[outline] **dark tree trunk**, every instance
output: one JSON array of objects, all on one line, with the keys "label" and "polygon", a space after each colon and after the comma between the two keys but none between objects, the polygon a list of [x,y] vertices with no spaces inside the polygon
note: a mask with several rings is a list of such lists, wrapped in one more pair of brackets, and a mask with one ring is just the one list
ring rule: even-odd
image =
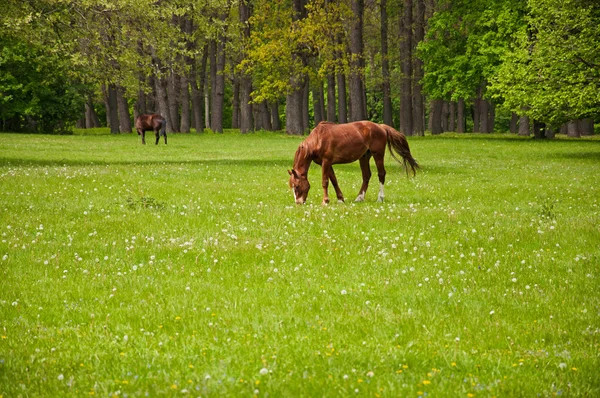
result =
[{"label": "dark tree trunk", "polygon": [[[223,133],[223,114],[224,104],[225,82],[225,76],[224,72],[225,68],[225,43],[226,39],[225,36],[220,34],[218,37],[216,45],[216,69],[215,84],[213,87],[213,100],[211,106],[211,129],[216,132]],[[221,18],[222,23],[226,19],[227,14],[222,14]]]},{"label": "dark tree trunk", "polygon": [[107,117],[109,121],[109,125],[111,134],[115,134],[119,133],[119,123],[118,110],[117,89],[115,84],[110,84],[107,88]]},{"label": "dark tree trunk", "polygon": [[350,113],[351,121],[366,120],[366,108],[364,100],[365,96],[363,80],[364,53],[363,32],[363,24],[364,0],[351,0],[351,6],[354,19],[351,23],[350,36],[350,68],[349,83],[350,95],[352,99]]},{"label": "dark tree trunk", "polygon": [[[198,72],[195,60],[192,65],[192,77],[190,82],[191,88],[191,93],[192,111],[194,127],[197,133],[203,132],[204,128],[204,119],[203,115],[204,101],[204,97],[202,91],[199,87],[197,82],[198,76]],[[200,75],[201,87],[203,88],[204,77]],[[202,59],[206,59],[206,54],[204,54]]]},{"label": "dark tree trunk", "polygon": [[431,118],[431,133],[434,135],[438,135],[443,132],[442,123],[442,112],[444,101],[442,100],[433,100],[432,103],[430,118]]},{"label": "dark tree trunk", "polygon": [[465,101],[462,97],[458,100],[457,107],[457,126],[456,131],[459,133],[465,133],[466,129],[465,107]]},{"label": "dark tree trunk", "polygon": [[480,132],[484,133],[488,133],[489,131],[489,124],[488,126],[489,118],[489,102],[486,100],[482,98],[480,101]]},{"label": "dark tree trunk", "polygon": [[482,86],[480,85],[477,89],[477,93],[473,106],[473,132],[480,132],[481,130],[481,113],[482,91]]},{"label": "dark tree trunk", "polygon": [[281,123],[279,115],[279,102],[280,101],[276,100],[269,103],[270,107],[272,130],[277,131],[281,130]]},{"label": "dark tree trunk", "polygon": [[514,112],[513,111],[511,115],[510,126],[510,133],[516,134],[517,132],[518,134],[518,126],[519,116]]},{"label": "dark tree trunk", "polygon": [[493,133],[495,128],[495,106],[493,102],[489,101],[488,100],[489,105],[488,118],[488,133]]},{"label": "dark tree trunk", "polygon": [[119,128],[119,132],[124,133],[131,133],[132,131],[131,118],[127,99],[125,97],[125,90],[122,86],[117,86],[117,102],[118,106]]},{"label": "dark tree trunk", "polygon": [[314,117],[314,121],[315,127],[319,123],[325,120],[324,105],[324,96],[322,83],[318,82],[319,87],[312,90],[313,102]]},{"label": "dark tree trunk", "polygon": [[[239,100],[240,106],[240,120],[239,122],[240,132],[245,134],[251,131],[253,126],[251,97],[252,87],[252,81],[250,76],[243,69],[240,73],[240,96]],[[251,27],[249,23],[249,19],[252,13],[252,9],[249,0],[241,0],[239,3],[239,17],[242,25],[243,43],[247,44],[250,38],[251,32]]]},{"label": "dark tree trunk", "polygon": [[89,95],[85,104],[85,122],[86,128],[93,128],[100,127],[99,119],[95,111],[92,97]]},{"label": "dark tree trunk", "polygon": [[134,112],[133,118],[134,120],[135,121],[139,115],[146,114],[146,95],[142,89],[140,89],[137,94],[137,98],[133,108]]},{"label": "dark tree trunk", "polygon": [[183,133],[190,133],[191,125],[191,117],[190,98],[189,83],[190,79],[189,72],[185,72],[185,73],[181,75],[181,116],[180,131]]},{"label": "dark tree trunk", "polygon": [[240,85],[238,76],[235,76],[233,82],[232,105],[232,129],[239,129],[239,99]]},{"label": "dark tree trunk", "polygon": [[180,79],[178,75],[172,69],[167,78],[167,96],[169,115],[174,132],[180,132],[180,124],[179,108],[180,102],[179,98],[180,94]]},{"label": "dark tree trunk", "polygon": [[523,136],[529,136],[530,134],[530,122],[529,117],[524,115],[519,118],[519,124],[518,135]]},{"label": "dark tree trunk", "polygon": [[412,17],[413,13],[412,8],[412,0],[403,0],[402,22],[400,32],[400,60],[402,76],[401,83],[400,114],[400,128],[403,133],[408,136],[413,135],[413,103],[412,80]]},{"label": "dark tree trunk", "polygon": [[559,132],[561,134],[568,135],[568,124],[565,124],[561,125]]},{"label": "dark tree trunk", "polygon": [[590,136],[594,134],[594,123],[593,119],[587,118],[585,119],[580,119],[579,121],[580,135],[583,136]]},{"label": "dark tree trunk", "polygon": [[457,131],[456,126],[456,102],[451,100],[448,104],[449,117],[448,120],[448,131],[452,132],[456,132]]},{"label": "dark tree trunk", "polygon": [[387,0],[381,0],[380,9],[381,37],[382,74],[383,80],[382,86],[383,94],[383,123],[392,126],[393,124],[391,94],[390,79],[388,47],[388,28],[387,5]]},{"label": "dark tree trunk", "polygon": [[291,85],[295,89],[286,96],[286,133],[294,135],[302,135],[304,132],[303,111],[304,85],[302,80],[298,81],[302,78],[296,78],[292,77],[290,81]]},{"label": "dark tree trunk", "polygon": [[429,100],[429,111],[427,125],[430,132],[434,129],[432,127],[433,125],[433,113],[434,103],[432,99],[430,102]]},{"label": "dark tree trunk", "polygon": [[348,123],[347,108],[347,103],[346,82],[345,75],[341,72],[337,74],[338,103],[338,123]]},{"label": "dark tree trunk", "polygon": [[573,120],[568,122],[567,127],[567,134],[569,137],[573,137],[578,138],[581,136],[579,128],[579,121],[577,120]]},{"label": "dark tree trunk", "polygon": [[[420,82],[423,78],[424,74],[423,67],[423,61],[419,58],[414,56],[413,102],[413,124],[414,134],[420,136],[424,135],[425,124],[424,99],[422,92],[422,85]],[[415,17],[414,43],[413,47],[416,51],[416,47],[424,38],[425,16],[425,0],[415,0],[416,4]],[[450,131],[454,131],[454,126],[450,127]]]},{"label": "dark tree trunk", "polygon": [[84,116],[77,120],[75,126],[75,128],[80,129],[84,129],[86,128],[85,121],[86,121],[85,117],[85,113],[84,111]]},{"label": "dark tree trunk", "polygon": [[449,131],[448,127],[449,109],[449,102],[444,100],[442,105],[441,120],[441,127],[443,132],[445,132]]},{"label": "dark tree trunk", "polygon": [[308,131],[310,127],[309,112],[309,80],[308,75],[305,79],[305,82],[303,90],[302,105],[302,112],[303,130]]},{"label": "dark tree trunk", "polygon": [[545,133],[545,137],[549,139],[551,139],[555,138],[555,132],[553,128],[549,126],[546,126]]},{"label": "dark tree trunk", "polygon": [[336,116],[336,94],[335,75],[330,73],[327,77],[327,121],[335,123],[337,119]]}]

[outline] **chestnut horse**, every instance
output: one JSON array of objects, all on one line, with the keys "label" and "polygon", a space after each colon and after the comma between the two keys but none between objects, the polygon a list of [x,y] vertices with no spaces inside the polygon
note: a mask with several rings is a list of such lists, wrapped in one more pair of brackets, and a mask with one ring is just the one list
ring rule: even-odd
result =
[{"label": "chestnut horse", "polygon": [[158,144],[160,135],[163,135],[165,144],[167,144],[166,125],[166,120],[159,114],[144,114],[137,117],[135,123],[135,127],[139,136],[140,134],[142,138],[142,144],[145,144],[145,132],[151,130],[155,132],[156,140],[155,144]]},{"label": "chestnut horse", "polygon": [[[362,172],[363,182],[355,202],[363,202],[371,175],[369,161],[373,156],[377,167],[380,186],[378,201],[382,202],[384,198],[384,186],[386,172],[384,166],[384,159],[386,144],[393,158],[404,165],[408,174],[409,166],[414,176],[419,166],[411,154],[408,143],[404,135],[388,125],[374,123],[367,120],[344,124],[336,124],[328,122],[322,122],[315,127],[309,135],[299,146],[295,154],[293,169],[288,171],[290,178],[289,184],[292,189],[296,204],[304,204],[306,200],[310,186],[307,176],[310,165],[313,161],[322,166],[322,185],[324,193],[323,204],[329,204],[328,187],[330,179],[334,187],[338,200],[344,202],[344,197],[340,189],[332,165],[337,164],[349,163],[359,160]],[[395,153],[403,157],[401,162]]]}]

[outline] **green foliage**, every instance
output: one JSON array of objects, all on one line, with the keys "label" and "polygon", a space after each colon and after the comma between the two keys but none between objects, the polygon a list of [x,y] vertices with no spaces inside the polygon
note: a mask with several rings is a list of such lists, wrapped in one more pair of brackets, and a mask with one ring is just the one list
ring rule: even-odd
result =
[{"label": "green foliage", "polygon": [[424,88],[431,98],[453,100],[473,98],[477,89],[483,82],[492,78],[509,48],[515,31],[523,24],[523,2],[514,0],[474,1],[441,2],[440,8],[428,22],[427,39],[418,45],[418,56],[424,60],[425,75],[423,81]]},{"label": "green foliage", "polygon": [[51,53],[45,48],[32,45],[17,40],[0,37],[0,120],[2,124],[1,129],[5,131],[32,131],[46,133],[61,133],[69,131],[81,114],[83,107],[82,86],[69,78],[69,63],[56,54]]},{"label": "green foliage", "polygon": [[495,97],[504,101],[507,108],[520,113],[525,113],[523,107],[527,107],[526,113],[536,119],[558,126],[570,120],[597,116],[600,112],[600,40],[600,7],[597,2],[584,0],[530,0],[526,25],[521,26],[515,35],[515,42],[511,52],[507,54],[492,87]]}]

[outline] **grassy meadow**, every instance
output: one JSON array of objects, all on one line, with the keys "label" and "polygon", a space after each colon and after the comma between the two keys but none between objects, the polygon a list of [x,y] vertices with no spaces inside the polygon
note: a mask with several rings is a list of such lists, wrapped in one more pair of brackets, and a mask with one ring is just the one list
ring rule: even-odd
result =
[{"label": "grassy meadow", "polygon": [[141,144],[138,136],[101,134],[64,136],[0,134],[0,397],[71,396],[227,396],[268,397],[360,396],[377,397],[600,396],[600,138],[541,140],[505,135],[453,135],[408,137],[412,152],[423,168],[413,179],[387,154],[386,202],[376,203],[378,185],[375,172],[364,203],[354,204],[362,178],[358,163],[334,167],[347,202],[321,206],[320,166],[312,165],[309,175],[312,186],[306,206],[295,206],[286,181],[300,138],[273,133],[241,134],[231,131],[222,134],[169,135],[169,145]]}]

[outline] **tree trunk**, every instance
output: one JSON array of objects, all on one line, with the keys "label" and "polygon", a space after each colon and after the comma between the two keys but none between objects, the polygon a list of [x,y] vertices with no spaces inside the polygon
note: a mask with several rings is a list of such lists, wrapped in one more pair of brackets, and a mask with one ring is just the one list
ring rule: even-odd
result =
[{"label": "tree trunk", "polygon": [[590,136],[594,134],[594,123],[593,119],[587,118],[585,119],[580,119],[579,123],[580,131],[580,135],[583,136]]},{"label": "tree trunk", "polygon": [[579,125],[578,120],[573,120],[568,122],[567,127],[567,134],[569,137],[573,137],[578,138],[580,137]]},{"label": "tree trunk", "polygon": [[449,108],[449,102],[444,100],[442,104],[441,119],[441,124],[442,132],[446,132],[450,130],[448,128]]},{"label": "tree trunk", "polygon": [[[223,114],[224,104],[225,82],[225,76],[224,72],[225,68],[225,36],[221,34],[217,37],[216,50],[216,69],[215,71],[216,75],[214,79],[215,84],[213,87],[213,101],[211,105],[211,129],[216,132],[223,133]],[[221,21],[225,20],[227,15],[221,15]]]},{"label": "tree trunk", "polygon": [[111,134],[115,134],[119,133],[119,123],[118,110],[117,89],[115,84],[110,84],[107,88],[107,117],[109,121],[109,125]]},{"label": "tree trunk", "polygon": [[240,85],[238,76],[234,76],[233,86],[232,103],[232,129],[239,129],[239,99]]},{"label": "tree trunk", "polygon": [[302,105],[302,113],[303,131],[308,131],[310,127],[309,112],[309,78],[310,77],[306,76],[303,90]]},{"label": "tree trunk", "polygon": [[346,81],[344,73],[339,72],[337,75],[338,102],[338,123],[348,123],[347,108],[347,104]]},{"label": "tree trunk", "polygon": [[520,117],[519,122],[519,126],[518,135],[523,136],[529,136],[530,134],[530,124],[529,117],[524,115]]},{"label": "tree trunk", "polygon": [[[424,75],[423,66],[423,61],[415,55],[414,58],[414,64],[413,95],[413,124],[414,134],[420,136],[424,135],[425,124],[424,107],[424,97],[422,93],[422,86],[421,81]],[[414,39],[413,48],[416,54],[416,46],[424,40],[425,14],[425,0],[415,0],[416,4],[415,17]],[[449,128],[450,131],[454,131],[453,122]]]},{"label": "tree trunk", "polygon": [[456,126],[456,102],[451,100],[448,104],[449,117],[448,122],[448,131],[452,132],[456,132],[457,131]]},{"label": "tree trunk", "polygon": [[493,133],[495,128],[495,106],[493,102],[489,101],[488,122],[488,133]]},{"label": "tree trunk", "polygon": [[286,130],[287,134],[297,135],[301,135],[304,133],[303,110],[304,86],[303,81],[298,78],[292,77],[290,81],[291,85],[295,89],[286,96]]},{"label": "tree trunk", "polygon": [[[202,93],[203,90],[200,89],[197,82],[198,76],[198,72],[195,59],[192,64],[192,71],[190,83],[191,87],[191,93],[192,111],[194,127],[197,133],[203,132],[204,128],[204,120],[203,113],[204,101],[204,97]],[[200,75],[201,85],[202,89],[204,77]],[[205,59],[206,55],[203,55],[203,59]]]},{"label": "tree trunk", "polygon": [[335,123],[337,121],[336,114],[336,96],[335,75],[330,73],[327,77],[327,121]]},{"label": "tree trunk", "polygon": [[481,112],[482,92],[482,88],[480,85],[477,90],[477,94],[473,105],[473,132],[480,132],[481,130],[480,122],[481,120]]},{"label": "tree trunk", "polygon": [[438,135],[443,132],[442,125],[442,112],[444,101],[442,100],[432,100],[431,112],[430,116],[431,120],[431,133],[434,135]]},{"label": "tree trunk", "polygon": [[281,130],[281,123],[279,115],[279,102],[280,101],[276,100],[269,103],[270,107],[271,120],[272,130],[277,131]]},{"label": "tree trunk", "polygon": [[549,139],[551,139],[555,138],[555,132],[553,128],[549,126],[546,126],[545,133],[545,137]]},{"label": "tree trunk", "polygon": [[180,121],[179,110],[180,102],[179,98],[180,94],[180,78],[178,74],[171,70],[167,78],[167,97],[169,114],[174,132],[180,132]]},{"label": "tree trunk", "polygon": [[456,131],[459,133],[465,133],[466,129],[465,108],[465,101],[463,98],[459,98],[457,105],[457,126]]},{"label": "tree trunk", "polygon": [[510,133],[516,134],[518,131],[518,123],[519,119],[518,115],[514,112],[513,111],[511,115],[510,126]]},{"label": "tree trunk", "polygon": [[87,100],[85,104],[85,122],[86,128],[93,128],[100,127],[100,124],[99,119],[95,111],[93,103],[93,100],[91,96],[88,96]]},{"label": "tree trunk", "polygon": [[350,113],[351,121],[366,120],[366,108],[364,98],[365,96],[363,78],[364,68],[363,18],[364,8],[364,0],[351,0],[351,6],[354,19],[351,23],[350,36],[350,72],[349,81],[350,95],[352,99],[351,104],[351,109]]},{"label": "tree trunk", "polygon": [[412,74],[412,17],[413,13],[412,0],[403,0],[402,21],[400,31],[400,60],[402,76],[401,81],[400,116],[400,128],[403,133],[408,136],[413,135],[413,111]]},{"label": "tree trunk", "polygon": [[125,90],[122,86],[117,86],[117,97],[119,125],[119,133],[132,133],[131,117],[129,111],[128,101],[125,97]]},{"label": "tree trunk", "polygon": [[322,83],[318,82],[319,87],[312,90],[313,102],[314,122],[315,126],[322,121],[325,120],[324,113],[324,108],[323,104],[324,100],[323,89]]},{"label": "tree trunk", "polygon": [[486,100],[482,98],[480,101],[480,132],[484,133],[488,133],[489,131],[489,102]]},{"label": "tree trunk", "polygon": [[390,79],[388,47],[388,28],[387,5],[387,0],[381,0],[380,8],[381,40],[382,76],[383,78],[382,88],[383,92],[383,123],[392,126],[393,124],[392,109]]},{"label": "tree trunk", "polygon": [[190,93],[189,88],[189,83],[190,79],[189,72],[184,72],[181,76],[181,116],[180,131],[183,133],[190,133],[191,125]]}]

